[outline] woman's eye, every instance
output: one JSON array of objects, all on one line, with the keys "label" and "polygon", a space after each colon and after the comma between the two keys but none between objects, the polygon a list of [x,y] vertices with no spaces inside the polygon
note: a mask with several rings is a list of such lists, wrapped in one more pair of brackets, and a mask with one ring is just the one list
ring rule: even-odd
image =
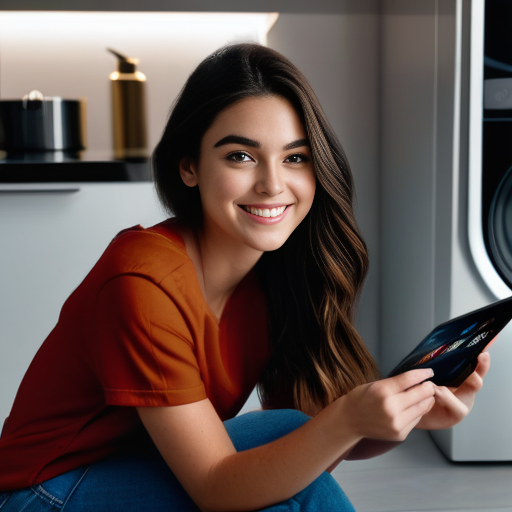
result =
[{"label": "woman's eye", "polygon": [[241,152],[237,152],[231,154],[227,157],[228,159],[237,162],[246,162],[250,160],[250,157],[246,154]]},{"label": "woman's eye", "polygon": [[288,157],[285,161],[289,163],[294,163],[294,164],[307,162],[309,159],[306,155],[302,154],[293,154]]}]

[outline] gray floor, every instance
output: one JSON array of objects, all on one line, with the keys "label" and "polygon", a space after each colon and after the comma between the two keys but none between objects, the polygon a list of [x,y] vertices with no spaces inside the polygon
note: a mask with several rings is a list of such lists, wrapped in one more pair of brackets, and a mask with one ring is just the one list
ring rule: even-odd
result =
[{"label": "gray floor", "polygon": [[471,512],[512,512],[512,463],[450,463],[437,448],[427,431],[413,431],[406,442],[381,457],[364,461],[343,462],[332,473],[350,499],[358,512],[444,512],[461,510]]}]

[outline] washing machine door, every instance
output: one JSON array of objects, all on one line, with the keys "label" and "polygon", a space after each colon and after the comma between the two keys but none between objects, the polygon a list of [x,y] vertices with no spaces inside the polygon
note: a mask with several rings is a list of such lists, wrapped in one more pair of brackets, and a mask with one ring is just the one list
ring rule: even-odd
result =
[{"label": "washing machine door", "polygon": [[498,186],[491,203],[489,211],[488,224],[488,240],[490,255],[500,275],[509,286],[512,287],[512,167],[510,167],[505,174]]},{"label": "washing machine door", "polygon": [[[482,134],[483,138],[480,199],[481,209],[480,219],[485,249],[494,272],[487,271],[481,272],[482,276],[493,290],[491,279],[493,273],[502,282],[502,286],[509,290],[501,295],[496,294],[499,299],[512,294],[512,109],[495,109],[485,108]],[[485,87],[486,93],[488,89],[486,82]],[[511,94],[512,98],[512,79],[511,82]]]},{"label": "washing machine door", "polygon": [[[512,47],[509,42],[509,38],[512,17],[512,3],[508,0],[490,0],[485,2],[485,30],[483,92],[483,102],[481,198],[482,203],[481,218],[486,251],[496,272],[512,293],[512,73]],[[490,279],[488,273],[483,274],[484,279]]]}]

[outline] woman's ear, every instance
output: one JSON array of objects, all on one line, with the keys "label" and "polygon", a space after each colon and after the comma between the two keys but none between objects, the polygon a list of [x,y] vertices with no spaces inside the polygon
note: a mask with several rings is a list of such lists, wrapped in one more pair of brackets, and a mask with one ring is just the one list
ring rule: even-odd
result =
[{"label": "woman's ear", "polygon": [[196,170],[194,161],[189,157],[183,157],[180,162],[180,174],[184,184],[190,187],[195,187],[198,183]]}]

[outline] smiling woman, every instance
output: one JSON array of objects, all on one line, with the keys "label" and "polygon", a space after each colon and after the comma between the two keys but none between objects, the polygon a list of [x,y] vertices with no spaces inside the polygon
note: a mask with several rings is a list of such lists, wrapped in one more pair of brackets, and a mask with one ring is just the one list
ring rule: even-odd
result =
[{"label": "smiling woman", "polygon": [[[298,70],[280,54],[258,45],[242,44],[223,48],[203,61],[190,77],[177,100],[152,160],[159,197],[174,217],[148,229],[138,226],[122,231],[64,305],[58,323],[37,354],[22,383],[0,439],[0,512],[53,510],[80,511],[201,510],[354,511],[348,499],[328,472],[343,458],[369,457],[391,448],[417,425],[432,429],[453,425],[467,414],[489,365],[485,358],[456,392],[424,382],[432,373],[424,368],[376,382],[377,368],[353,326],[354,309],[368,266],[366,247],[356,227],[352,207],[352,178],[344,154],[311,88]],[[256,384],[264,410],[236,416]]]},{"label": "smiling woman", "polygon": [[[300,119],[290,102],[278,96],[242,99],[220,113],[202,139],[199,159],[195,163],[187,159],[182,160],[180,171],[184,183],[191,187],[198,186],[203,210],[203,237],[208,236],[210,240],[202,243],[222,247],[244,259],[252,268],[265,251],[272,251],[281,247],[309,211],[313,202],[315,190],[315,178],[309,145]],[[229,134],[236,127],[237,135]]]},{"label": "smiling woman", "polygon": [[[368,267],[367,251],[356,225],[352,208],[353,184],[350,169],[342,149],[312,89],[302,74],[286,59],[272,50],[252,45],[237,45],[222,49],[205,60],[191,75],[176,104],[153,158],[157,189],[163,202],[176,217],[194,233],[207,233],[201,227],[205,223],[234,235],[233,227],[248,245],[236,258],[238,268],[247,257],[247,264],[254,266],[270,306],[270,327],[274,355],[260,384],[260,392],[267,407],[295,407],[312,415],[355,386],[379,377],[376,366],[353,325],[355,307]],[[264,210],[274,206],[286,206],[281,222],[249,215],[234,207],[233,200],[238,205]],[[231,195],[226,209],[216,170],[226,157],[238,160],[224,175]],[[223,267],[231,268],[233,258],[223,256],[211,266],[212,275],[220,275]],[[212,172],[202,174],[209,193],[203,193],[200,181],[202,167]],[[198,175],[189,184],[182,178],[195,170]],[[246,190],[231,191],[231,187],[242,183]],[[265,251],[256,257],[249,249]],[[207,251],[208,243],[202,242],[202,252]],[[235,223],[228,229],[227,221]]]}]

